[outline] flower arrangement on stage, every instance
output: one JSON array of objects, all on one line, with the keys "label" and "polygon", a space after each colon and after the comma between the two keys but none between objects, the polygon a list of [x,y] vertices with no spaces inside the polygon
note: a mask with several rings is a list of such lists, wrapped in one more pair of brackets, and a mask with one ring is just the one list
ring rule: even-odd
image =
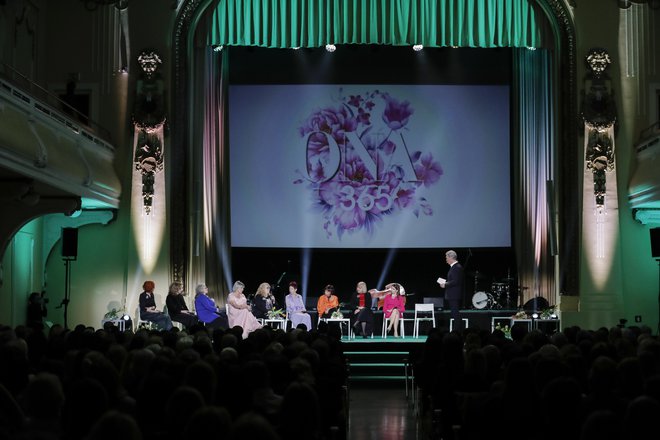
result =
[{"label": "flower arrangement on stage", "polygon": [[395,98],[388,93],[375,90],[355,95],[343,96],[340,88],[339,104],[314,111],[299,128],[299,135],[306,140],[306,170],[295,170],[299,176],[293,183],[300,184],[305,183],[312,196],[312,206],[322,214],[324,221],[323,227],[328,239],[334,234],[341,240],[344,233],[363,231],[372,234],[376,225],[398,212],[410,211],[418,218],[420,214],[433,216],[433,208],[427,200],[418,193],[424,187],[435,185],[443,174],[443,170],[431,153],[413,150],[406,143],[404,132],[414,111],[409,102]]},{"label": "flower arrangement on stage", "polygon": [[507,339],[511,339],[511,328],[507,325],[501,326],[500,323],[497,323],[495,327],[495,330],[499,330],[502,331]]},{"label": "flower arrangement on stage", "polygon": [[104,319],[108,320],[113,319],[118,319],[122,317],[125,313],[123,308],[120,309],[114,308],[108,312],[104,315]]},{"label": "flower arrangement on stage", "polygon": [[525,310],[520,310],[512,317],[515,319],[528,319],[528,316]]},{"label": "flower arrangement on stage", "polygon": [[335,310],[331,315],[331,319],[343,319],[343,315],[340,310]]},{"label": "flower arrangement on stage", "polygon": [[267,315],[268,319],[284,319],[286,315],[283,309],[277,309],[273,307],[271,310],[267,311]]},{"label": "flower arrangement on stage", "polygon": [[552,306],[542,310],[539,314],[539,318],[542,319],[555,319],[557,318],[556,311],[556,306]]}]

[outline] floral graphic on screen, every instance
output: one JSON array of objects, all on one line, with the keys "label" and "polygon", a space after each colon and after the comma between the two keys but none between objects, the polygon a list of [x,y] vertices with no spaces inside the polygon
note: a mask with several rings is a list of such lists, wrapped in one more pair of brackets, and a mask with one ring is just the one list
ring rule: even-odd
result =
[{"label": "floral graphic on screen", "polygon": [[327,239],[335,234],[340,239],[346,233],[361,231],[373,233],[378,224],[403,211],[410,211],[418,218],[420,214],[432,217],[434,211],[428,201],[420,194],[424,188],[437,184],[444,171],[430,153],[414,149],[406,143],[409,122],[414,116],[414,109],[407,100],[398,99],[386,92],[375,90],[361,94],[344,96],[340,87],[339,98],[332,99],[335,104],[313,111],[298,129],[305,146],[306,168],[296,170],[298,177],[293,183],[305,185],[312,197],[312,208],[322,213]]}]

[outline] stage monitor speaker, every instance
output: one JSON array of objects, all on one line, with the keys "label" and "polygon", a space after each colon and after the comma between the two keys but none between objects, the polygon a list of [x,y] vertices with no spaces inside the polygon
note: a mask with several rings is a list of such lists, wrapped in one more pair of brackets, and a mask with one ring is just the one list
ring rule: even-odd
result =
[{"label": "stage monitor speaker", "polygon": [[650,229],[651,248],[652,258],[660,258],[660,227]]},{"label": "stage monitor speaker", "polygon": [[423,303],[425,304],[429,304],[429,303],[433,304],[436,309],[440,310],[444,308],[444,298],[442,297],[424,297],[423,299]]},{"label": "stage monitor speaker", "polygon": [[541,311],[549,308],[549,302],[544,297],[537,296],[527,301],[523,306],[524,311],[529,313],[532,312]]},{"label": "stage monitor speaker", "polygon": [[62,228],[62,257],[67,258],[77,258],[78,242],[78,228]]}]

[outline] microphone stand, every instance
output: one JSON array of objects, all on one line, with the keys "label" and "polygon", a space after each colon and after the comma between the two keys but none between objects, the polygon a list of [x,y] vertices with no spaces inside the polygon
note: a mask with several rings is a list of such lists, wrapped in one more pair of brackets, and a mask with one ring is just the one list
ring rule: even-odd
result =
[{"label": "microphone stand", "polygon": [[[467,271],[468,266],[470,258],[472,254],[471,248],[468,248],[468,254],[466,258],[464,268],[463,267],[464,272]],[[465,309],[466,307],[466,298],[465,285],[463,285],[463,291],[461,308]],[[477,289],[476,291],[477,286],[476,275],[475,278],[475,283],[473,291],[473,294],[476,293]]]},{"label": "microphone stand", "polygon": [[75,256],[74,258],[67,257],[63,258],[65,266],[65,276],[64,297],[60,305],[56,307],[58,309],[63,307],[64,311],[64,328],[68,330],[68,306],[70,301],[71,269],[71,262],[76,260]]}]

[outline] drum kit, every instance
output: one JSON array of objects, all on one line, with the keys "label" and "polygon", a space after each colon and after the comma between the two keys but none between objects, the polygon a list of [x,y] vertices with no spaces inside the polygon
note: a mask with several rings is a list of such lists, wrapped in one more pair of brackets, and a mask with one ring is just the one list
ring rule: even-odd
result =
[{"label": "drum kit", "polygon": [[496,282],[490,283],[490,292],[480,288],[480,280],[488,278],[478,272],[471,273],[474,277],[475,292],[472,298],[472,306],[476,309],[498,309],[516,307],[515,303],[518,297],[517,293],[511,294],[513,278],[508,276]]}]

